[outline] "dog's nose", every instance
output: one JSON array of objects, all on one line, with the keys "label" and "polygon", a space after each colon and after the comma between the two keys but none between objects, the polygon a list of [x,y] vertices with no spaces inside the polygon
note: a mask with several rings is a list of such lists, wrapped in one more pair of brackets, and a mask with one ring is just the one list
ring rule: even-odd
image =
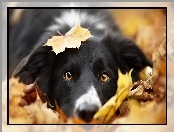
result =
[{"label": "dog's nose", "polygon": [[77,116],[83,120],[87,122],[90,122],[92,119],[94,115],[99,109],[100,108],[96,105],[92,104],[84,104],[80,106],[76,111]]}]

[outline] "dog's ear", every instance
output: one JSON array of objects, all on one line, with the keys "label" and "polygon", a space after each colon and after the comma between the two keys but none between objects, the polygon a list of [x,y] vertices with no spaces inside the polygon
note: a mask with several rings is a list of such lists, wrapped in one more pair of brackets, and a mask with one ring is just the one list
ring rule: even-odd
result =
[{"label": "dog's ear", "polygon": [[[15,69],[12,76],[17,77],[19,77],[21,81],[27,84],[33,83],[34,82],[36,78],[38,78],[42,71],[43,73],[44,69],[44,68],[49,67],[50,64],[51,66],[51,56],[55,54],[52,52],[50,47],[46,46],[42,46],[33,51],[20,62]],[[46,73],[46,70],[45,71]]]},{"label": "dog's ear", "polygon": [[132,73],[134,77],[138,77],[136,78],[137,80],[139,76],[138,75],[141,70],[147,66],[153,67],[152,66],[152,62],[146,56],[143,51],[139,48],[137,44],[136,44],[129,38],[124,37],[123,35],[117,32],[118,33],[113,32],[108,35],[108,36],[103,39],[103,42],[108,45],[110,45],[110,50],[112,53],[114,57],[114,61],[115,59],[116,61],[117,66],[121,69],[122,72],[124,72],[128,71],[133,68],[133,73]]},{"label": "dog's ear", "polygon": [[144,67],[148,66],[152,67],[152,62],[147,57],[137,44],[135,44],[132,40],[128,39],[125,39],[122,43],[121,42],[119,47],[120,53],[120,57],[124,62],[125,64],[131,68],[135,68],[133,69],[138,72],[144,68]]}]

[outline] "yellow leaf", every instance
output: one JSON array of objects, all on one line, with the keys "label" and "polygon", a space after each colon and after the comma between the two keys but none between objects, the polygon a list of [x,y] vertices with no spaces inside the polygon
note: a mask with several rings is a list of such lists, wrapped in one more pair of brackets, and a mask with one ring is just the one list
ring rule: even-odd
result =
[{"label": "yellow leaf", "polygon": [[46,46],[52,46],[53,50],[56,54],[57,55],[59,53],[64,51],[66,47],[67,48],[79,48],[81,44],[81,41],[86,41],[88,38],[93,37],[90,33],[89,29],[83,28],[79,25],[81,24],[79,23],[77,24],[68,31],[65,35],[66,36],[54,36],[50,39],[48,40],[46,44],[43,45]]},{"label": "yellow leaf", "polygon": [[142,70],[139,72],[139,77],[140,75],[141,80],[145,81],[152,76],[152,68],[148,66],[146,67]]},{"label": "yellow leaf", "polygon": [[128,94],[132,85],[132,81],[131,74],[133,69],[132,69],[128,72],[130,73],[122,74],[120,70],[118,70],[118,75],[119,77],[117,82],[117,86],[118,86],[116,95],[112,97],[109,101],[105,103],[99,111],[94,115],[94,119],[98,119],[102,121],[102,123],[108,123],[108,122],[114,115],[116,111],[119,107]]},{"label": "yellow leaf", "polygon": [[126,89],[130,90],[130,88],[132,85],[132,81],[131,74],[133,70],[132,68],[129,72],[130,73],[122,74],[120,70],[118,70],[118,75],[119,77],[117,83],[118,88],[117,89],[117,93],[119,96],[119,92],[124,91]]}]

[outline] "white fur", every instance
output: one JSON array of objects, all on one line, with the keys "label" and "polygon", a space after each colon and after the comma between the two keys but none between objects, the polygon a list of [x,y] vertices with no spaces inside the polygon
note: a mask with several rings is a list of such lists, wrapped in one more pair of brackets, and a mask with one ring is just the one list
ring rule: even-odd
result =
[{"label": "white fur", "polygon": [[86,93],[78,98],[76,101],[75,106],[75,110],[77,109],[81,109],[79,108],[82,107],[86,104],[92,104],[98,106],[99,109],[102,105],[98,95],[93,85],[92,85],[87,92],[88,93]]},{"label": "white fur", "polygon": [[84,22],[88,22],[90,26],[91,25],[94,25],[96,29],[105,29],[107,28],[107,24],[101,21],[104,17],[103,16],[99,17],[87,14],[86,12],[80,12],[79,10],[71,9],[72,10],[62,11],[62,12],[60,16],[56,17],[55,16],[54,22],[55,22],[54,24],[49,26],[48,29],[48,30],[53,31],[60,30],[61,26],[61,25],[65,25],[65,24],[69,26],[69,27],[73,27],[74,26],[79,22],[83,23]]}]

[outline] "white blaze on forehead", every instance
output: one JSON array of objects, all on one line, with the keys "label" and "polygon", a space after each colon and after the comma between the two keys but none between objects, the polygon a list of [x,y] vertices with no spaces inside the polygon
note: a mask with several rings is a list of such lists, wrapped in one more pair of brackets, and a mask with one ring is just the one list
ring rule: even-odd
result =
[{"label": "white blaze on forehead", "polygon": [[70,9],[72,10],[62,11],[62,12],[60,16],[59,17],[55,17],[54,22],[55,22],[54,24],[49,26],[48,29],[48,30],[52,31],[57,30],[59,30],[62,26],[63,25],[67,24],[69,27],[73,27],[74,26],[79,22],[83,23],[84,22],[88,22],[90,26],[91,25],[95,25],[94,27],[97,29],[106,29],[108,25],[101,20],[105,18],[101,16],[97,16],[91,15],[86,12],[80,12],[80,10]]},{"label": "white blaze on forehead", "polygon": [[78,98],[76,101],[75,106],[75,111],[78,107],[79,110],[80,106],[87,104],[92,104],[98,106],[99,109],[102,105],[98,95],[93,85],[92,85],[87,92],[88,93],[86,93]]}]

